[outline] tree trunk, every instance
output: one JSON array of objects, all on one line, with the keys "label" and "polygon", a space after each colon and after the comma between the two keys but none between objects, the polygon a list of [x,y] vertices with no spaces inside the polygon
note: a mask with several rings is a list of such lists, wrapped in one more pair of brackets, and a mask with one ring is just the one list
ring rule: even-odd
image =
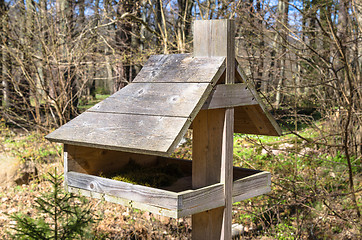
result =
[{"label": "tree trunk", "polygon": [[259,30],[260,31],[259,36],[258,42],[259,54],[257,70],[257,76],[255,80],[255,87],[257,91],[259,91],[263,85],[264,92],[266,92],[266,85],[263,80],[264,66],[264,45],[265,47],[264,39],[264,35],[263,30],[264,32],[263,23],[263,15],[264,17],[262,6],[260,0],[257,0],[256,6],[256,10],[258,13],[258,19],[256,19],[257,22],[255,23]]},{"label": "tree trunk", "polygon": [[280,64],[280,74],[279,79],[277,85],[276,93],[275,106],[277,108],[279,108],[282,100],[282,91],[286,76],[285,77],[286,59],[286,54],[287,34],[288,36],[287,29],[288,20],[289,6],[289,0],[279,0],[278,5],[278,15],[279,23],[277,28],[280,32],[281,30],[280,36],[278,32],[276,41],[279,46],[277,48],[279,52]]},{"label": "tree trunk", "polygon": [[190,0],[178,0],[178,13],[176,23],[177,30],[176,31],[176,35],[178,52],[181,53],[185,53],[186,51],[186,40],[190,33],[191,26],[190,22],[192,16],[191,15],[194,2]]},{"label": "tree trunk", "polygon": [[[2,61],[2,63],[0,63],[0,110],[5,104],[5,82],[6,77],[4,73],[5,65],[4,56],[6,55],[2,52],[4,51],[0,51],[0,58]],[[5,2],[4,0],[0,0],[0,20],[4,20],[6,12],[5,11]],[[0,32],[3,32],[3,22],[1,21],[0,24]],[[3,36],[2,35],[0,39],[2,43],[5,43],[6,42]]]}]

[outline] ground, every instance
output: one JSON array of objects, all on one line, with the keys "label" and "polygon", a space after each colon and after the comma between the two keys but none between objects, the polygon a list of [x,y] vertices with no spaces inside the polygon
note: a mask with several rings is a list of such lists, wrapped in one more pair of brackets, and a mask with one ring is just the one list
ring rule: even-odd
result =
[{"label": "ground", "polygon": [[[233,205],[233,223],[243,225],[243,239],[360,239],[360,226],[348,189],[348,176],[344,156],[340,153],[328,154],[322,149],[317,149],[313,146],[291,136],[285,136],[281,138],[270,138],[241,135],[235,135],[234,146],[234,165],[249,168],[266,170],[272,172],[272,192],[266,195],[247,200]],[[51,191],[52,185],[46,179],[49,172],[54,173],[55,169],[60,174],[63,170],[61,152],[61,145],[51,144],[45,140],[44,133],[15,131],[6,127],[2,126],[0,135],[2,144],[0,151],[0,155],[19,159],[24,162],[28,161],[36,163],[37,175],[26,184],[0,187],[0,239],[10,239],[9,232],[16,223],[9,218],[8,214],[23,213],[35,218],[40,215],[34,207],[35,200],[44,193]],[[110,203],[97,200],[89,199],[89,204],[92,210],[100,220],[93,226],[94,239],[191,239],[191,218],[175,219],[160,216]],[[361,167],[359,159],[354,159],[353,164],[357,202],[361,207]],[[191,158],[190,139],[174,153],[176,157]]]}]

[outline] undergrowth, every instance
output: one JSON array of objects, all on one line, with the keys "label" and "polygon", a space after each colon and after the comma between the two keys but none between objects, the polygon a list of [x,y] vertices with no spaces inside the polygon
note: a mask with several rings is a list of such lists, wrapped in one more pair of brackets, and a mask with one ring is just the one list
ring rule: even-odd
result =
[{"label": "undergrowth", "polygon": [[50,174],[48,179],[51,183],[53,188],[51,192],[44,192],[40,197],[36,199],[34,207],[38,210],[38,215],[34,218],[22,213],[15,213],[9,216],[16,223],[10,228],[14,231],[9,231],[9,237],[13,239],[26,240],[30,239],[37,240],[48,240],[52,239],[56,240],[77,239],[88,239],[92,238],[92,226],[96,221],[96,217],[86,199],[82,197],[78,197],[70,193],[65,192],[62,186],[62,181],[61,176],[56,173]]},{"label": "undergrowth", "polygon": [[[273,239],[360,239],[361,233],[360,220],[357,216],[351,200],[349,187],[347,161],[342,151],[333,151],[289,134],[281,137],[271,137],[235,134],[234,139],[234,166],[267,171],[271,172],[272,180],[271,190],[269,194],[242,201],[234,204],[233,209],[233,222],[244,225],[243,239],[255,239],[266,237]],[[32,161],[46,163],[55,157],[59,158],[61,147],[57,145],[51,145],[36,133],[19,134],[3,125],[0,127],[3,151],[9,150],[12,155],[26,161]],[[132,163],[128,168],[129,173],[123,172],[118,180],[134,183],[157,186],[165,184],[171,184],[174,180],[173,175],[181,176],[177,168],[170,174],[172,178],[164,176],[165,171],[161,169],[150,169],[151,175],[142,175],[138,172],[145,172],[143,168]],[[361,182],[361,159],[352,156],[351,160],[358,205],[362,207],[361,198],[362,187]],[[185,143],[176,150],[172,157],[192,159],[191,139],[187,139]],[[316,138],[319,133],[307,128],[297,133],[307,140]],[[139,218],[131,216],[127,216],[135,222],[129,225],[136,224]],[[173,167],[167,166],[167,172]],[[162,228],[155,224],[155,228]],[[161,173],[161,176],[154,173]]]},{"label": "undergrowth", "polygon": [[[328,149],[313,145],[300,139],[296,139],[293,135],[287,135],[275,140],[275,137],[260,137],[244,135],[237,135],[234,139],[234,165],[267,171],[271,172],[272,180],[272,191],[268,194],[234,204],[234,221],[243,224],[247,230],[243,237],[252,239],[261,236],[267,236],[277,239],[359,239],[361,233],[360,220],[357,216],[350,198],[347,163],[345,156],[339,151],[332,155]],[[353,158],[353,170],[357,189],[359,206],[361,206],[361,168],[360,159]],[[302,134],[306,137],[313,137],[313,133],[306,129]]]},{"label": "undergrowth", "polygon": [[17,129],[13,129],[6,125],[4,120],[0,120],[0,139],[2,143],[0,151],[5,152],[3,153],[19,159],[24,162],[28,161],[32,161],[38,163],[49,163],[55,160],[56,158],[61,156],[62,149],[60,144],[53,144],[46,140],[41,132],[33,131],[26,132],[20,131],[17,132]]}]

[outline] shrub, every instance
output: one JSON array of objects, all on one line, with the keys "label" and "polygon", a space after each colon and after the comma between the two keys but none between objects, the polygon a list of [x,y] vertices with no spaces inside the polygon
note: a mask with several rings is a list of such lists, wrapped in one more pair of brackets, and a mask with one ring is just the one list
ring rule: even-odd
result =
[{"label": "shrub", "polygon": [[10,215],[11,219],[16,222],[11,228],[15,231],[8,235],[13,239],[32,239],[37,240],[52,239],[56,240],[75,239],[88,239],[92,238],[91,226],[97,221],[96,216],[92,213],[91,208],[86,199],[82,197],[78,197],[70,193],[64,191],[62,187],[62,176],[57,174],[55,170],[54,175],[49,172],[49,180],[53,186],[53,190],[48,193],[43,193],[35,202],[35,207],[38,211],[38,215],[34,218],[22,213],[17,213]]}]

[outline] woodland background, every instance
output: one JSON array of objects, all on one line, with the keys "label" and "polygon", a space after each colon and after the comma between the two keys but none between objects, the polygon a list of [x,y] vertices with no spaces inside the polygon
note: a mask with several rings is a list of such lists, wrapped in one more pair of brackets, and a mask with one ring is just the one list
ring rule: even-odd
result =
[{"label": "woodland background", "polygon": [[[360,221],[361,192],[362,120],[361,110],[362,104],[362,0],[241,0],[237,1],[219,0],[66,0],[0,0],[0,118],[7,127],[44,133],[62,125],[79,114],[90,105],[127,85],[134,78],[150,55],[192,52],[192,21],[199,19],[215,19],[230,18],[236,21],[236,56],[251,83],[255,85],[286,134],[291,134],[294,145],[288,151],[289,157],[286,161],[291,162],[289,176],[280,177],[275,181],[281,189],[291,194],[293,201],[287,203],[294,215],[298,208],[305,208],[306,203],[317,201],[323,205],[325,211],[341,221],[340,227],[346,222],[354,228]],[[331,162],[332,170],[327,168],[328,173],[340,172],[340,178],[330,176],[334,182],[342,181],[341,186],[328,183],[319,184],[325,176],[316,170],[322,165],[321,160]],[[270,149],[264,146],[265,142],[251,138],[252,143],[259,143],[272,159],[283,160]],[[311,172],[304,173],[310,178],[301,178],[303,169],[296,167],[308,161]],[[311,151],[298,164],[296,158],[302,149]],[[302,129],[308,129],[309,135],[302,134]],[[351,211],[344,209],[342,205],[350,206]],[[302,187],[303,183],[308,185],[308,190]],[[296,219],[298,227],[303,223]],[[272,161],[270,157],[262,161]],[[344,203],[337,206],[338,200]]]}]

